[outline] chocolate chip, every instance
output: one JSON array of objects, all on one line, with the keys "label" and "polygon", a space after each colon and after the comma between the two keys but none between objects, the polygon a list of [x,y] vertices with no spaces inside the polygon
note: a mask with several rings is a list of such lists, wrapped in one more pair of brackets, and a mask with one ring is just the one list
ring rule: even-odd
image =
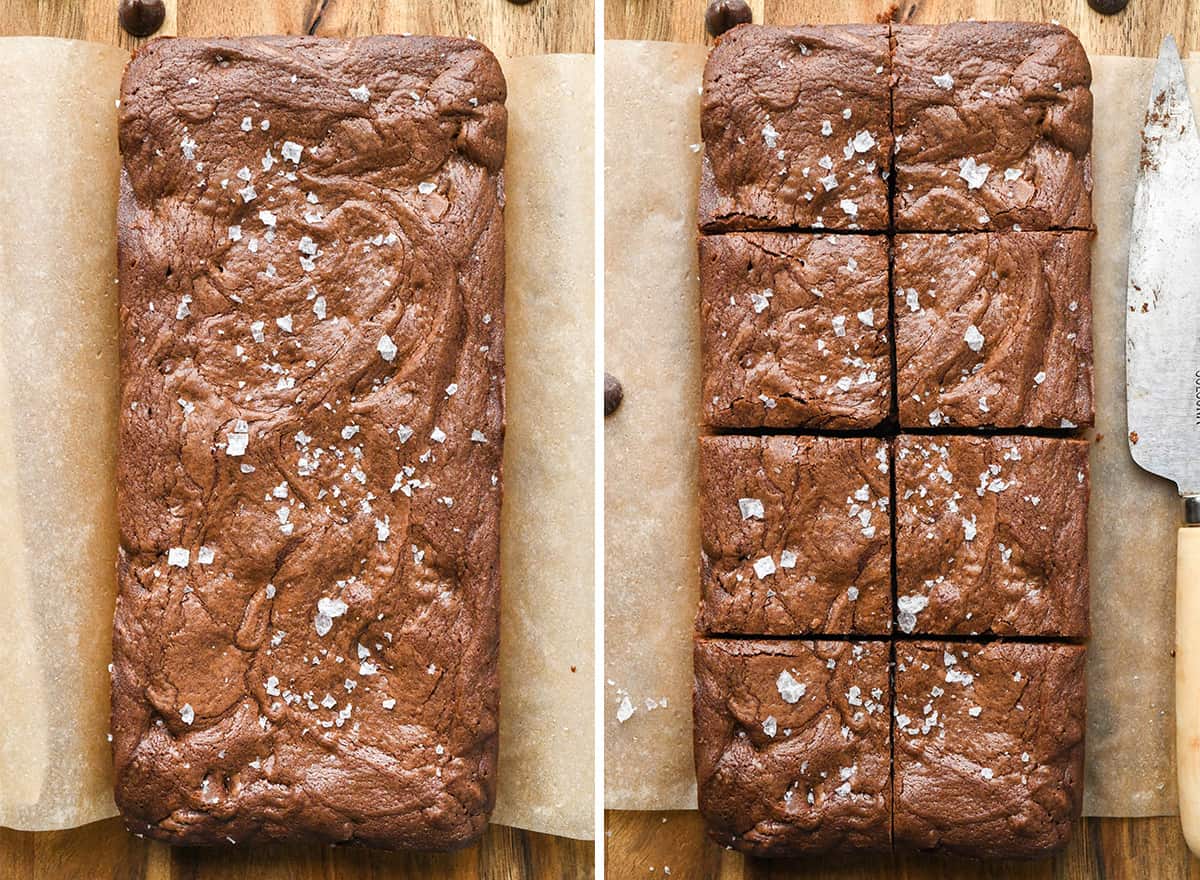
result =
[{"label": "chocolate chip", "polygon": [[161,27],[165,17],[165,5],[164,0],[121,0],[118,12],[119,22],[124,30],[135,37],[145,37],[151,35]]},{"label": "chocolate chip", "polygon": [[623,390],[620,382],[614,377],[606,372],[604,378],[604,414],[606,418],[618,409],[623,399]]},{"label": "chocolate chip", "polygon": [[708,5],[705,16],[706,29],[714,37],[719,36],[737,25],[752,22],[752,11],[745,0],[713,0]]},{"label": "chocolate chip", "polygon": [[1095,11],[1104,15],[1112,15],[1121,12],[1128,4],[1129,0],[1088,0],[1090,7]]}]

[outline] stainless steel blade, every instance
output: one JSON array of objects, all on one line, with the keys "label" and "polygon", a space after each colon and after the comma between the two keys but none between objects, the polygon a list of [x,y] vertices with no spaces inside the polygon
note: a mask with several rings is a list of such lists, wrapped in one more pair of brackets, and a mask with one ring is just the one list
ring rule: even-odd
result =
[{"label": "stainless steel blade", "polygon": [[1164,39],[1153,79],[1144,129],[1131,232],[1126,321],[1127,410],[1130,449],[1133,458],[1143,469],[1175,481],[1182,495],[1200,494],[1200,141],[1179,54],[1172,36]]}]

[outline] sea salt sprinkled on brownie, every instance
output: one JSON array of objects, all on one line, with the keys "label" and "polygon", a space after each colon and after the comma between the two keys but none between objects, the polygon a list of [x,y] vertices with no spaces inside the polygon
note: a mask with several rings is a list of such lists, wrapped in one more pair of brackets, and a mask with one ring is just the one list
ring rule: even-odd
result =
[{"label": "sea salt sprinkled on brownie", "polygon": [[349,88],[348,91],[352,98],[359,102],[366,103],[370,101],[370,93],[368,88],[364,85],[360,85],[360,86]]},{"label": "sea salt sprinkled on brownie", "polygon": [[762,520],[764,517],[764,506],[761,500],[754,498],[739,498],[738,503],[739,509],[743,520],[752,519],[757,519]]},{"label": "sea salt sprinkled on brownie", "polygon": [[806,684],[796,680],[789,670],[782,670],[776,680],[776,687],[782,699],[789,704],[793,704],[799,701],[806,693]]}]

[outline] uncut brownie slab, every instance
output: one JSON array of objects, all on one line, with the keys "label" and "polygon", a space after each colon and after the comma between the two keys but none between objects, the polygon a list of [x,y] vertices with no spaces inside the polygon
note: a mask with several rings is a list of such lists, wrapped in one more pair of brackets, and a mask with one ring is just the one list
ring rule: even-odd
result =
[{"label": "uncut brownie slab", "polygon": [[699,241],[702,336],[703,414],[708,425],[728,428],[769,427],[870,428],[887,418],[890,406],[891,362],[888,341],[888,253],[885,238],[868,236],[746,233],[702,236]]},{"label": "uncut brownie slab", "polygon": [[789,856],[838,852],[888,851],[891,841],[891,821],[889,645],[885,642],[824,642],[697,639],[695,646],[694,728],[699,807],[708,823],[710,835],[719,843],[758,856]]},{"label": "uncut brownie slab", "polygon": [[894,245],[895,334],[898,403],[901,427],[1067,428],[1092,425],[1094,415],[1089,234],[1084,232],[1016,232],[897,236]]},{"label": "uncut brownie slab", "polygon": [[1090,66],[1083,47],[1070,31],[1052,24],[961,22],[937,26],[896,25],[892,29],[894,45],[895,225],[900,230],[1027,229],[1091,228],[1091,148],[1093,107]]},{"label": "uncut brownie slab", "polygon": [[1085,648],[1061,644],[900,642],[896,643],[894,750],[894,832],[896,846],[980,858],[1029,858],[1047,855],[1067,843],[1082,806],[1085,715]]},{"label": "uncut brownie slab", "polygon": [[887,27],[868,25],[825,27],[776,27],[744,25],[726,33],[708,57],[703,79],[701,133],[705,145],[699,194],[699,224],[706,232],[789,227],[888,230],[889,218],[887,175],[892,153],[889,88],[891,67]]},{"label": "uncut brownie slab", "polygon": [[700,438],[700,481],[702,598],[698,624],[704,632],[756,635],[885,634],[891,630],[890,487],[888,441],[873,438],[755,437],[726,435]]},{"label": "uncut brownie slab", "polygon": [[1089,632],[1089,572],[1087,548],[1088,466],[1089,443],[1085,440],[1015,436],[901,436],[895,446],[897,627],[905,633],[1085,638]]},{"label": "uncut brownie slab", "polygon": [[503,187],[506,120],[504,79],[494,57],[477,42],[461,39],[373,37],[348,41],[302,38],[155,41],[138,52],[123,81],[119,138],[123,157],[119,218],[121,409],[119,466],[119,595],[115,619],[112,723],[117,802],[132,830],[176,844],[283,840],[362,843],[389,848],[453,848],[480,835],[494,800],[497,739],[498,527],[503,409]]}]

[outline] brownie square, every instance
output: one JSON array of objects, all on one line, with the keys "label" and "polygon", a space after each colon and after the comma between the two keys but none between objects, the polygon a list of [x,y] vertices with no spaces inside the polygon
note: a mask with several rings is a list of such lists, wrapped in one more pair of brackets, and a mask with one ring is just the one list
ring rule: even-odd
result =
[{"label": "brownie square", "polygon": [[789,856],[838,852],[888,851],[891,841],[891,818],[889,646],[886,642],[737,641],[700,639],[695,644],[694,727],[699,806],[715,841],[757,856]]},{"label": "brownie square", "polygon": [[894,264],[897,390],[901,427],[1036,427],[1069,428],[1093,424],[1093,396],[1089,234],[1084,232],[1040,232],[896,236]]},{"label": "brownie square", "polygon": [[702,236],[699,242],[703,362],[703,413],[708,425],[733,428],[771,427],[868,428],[879,424],[890,414],[891,362],[888,343],[888,245],[882,237],[761,233]]},{"label": "brownie square", "polygon": [[1085,715],[1085,648],[1074,645],[999,643],[984,645],[902,641],[896,645],[894,752],[894,834],[897,847],[931,850],[978,858],[1029,858],[1047,855],[1067,843],[1082,806]]},{"label": "brownie square", "polygon": [[894,47],[895,221],[897,229],[922,231],[1091,228],[1091,205],[1092,171],[1090,154],[1093,106],[1090,65],[1078,38],[1063,27],[1048,24],[963,22],[938,26],[894,26]]},{"label": "brownie square", "polygon": [[707,232],[785,227],[885,230],[889,227],[888,176],[891,160],[890,89],[891,65],[887,26],[851,25],[834,27],[787,27],[743,26],[726,33],[708,58],[703,81],[701,132],[705,144],[699,198],[700,227]]},{"label": "brownie square", "polygon": [[904,633],[976,635],[1086,637],[1089,632],[1089,572],[1087,548],[1088,468],[1089,443],[1085,440],[1013,436],[905,436],[896,442],[896,568],[898,627]]},{"label": "brownie square", "polygon": [[700,500],[702,548],[702,596],[699,625],[706,632],[757,635],[888,634],[891,620],[890,493],[888,441],[871,438],[851,438],[714,436],[700,439]]},{"label": "brownie square", "polygon": [[887,441],[868,437],[720,437],[700,438],[701,604],[699,624],[703,632],[754,635],[811,635],[886,634],[892,629],[892,529],[889,517],[890,478]]}]

